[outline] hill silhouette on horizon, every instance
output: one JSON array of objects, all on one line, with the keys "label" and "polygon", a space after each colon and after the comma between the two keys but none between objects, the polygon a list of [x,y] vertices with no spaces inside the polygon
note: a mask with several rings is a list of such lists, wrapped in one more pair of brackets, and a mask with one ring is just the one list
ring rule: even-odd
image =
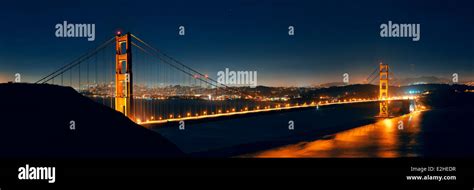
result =
[{"label": "hill silhouette on horizon", "polygon": [[[45,84],[11,83],[0,84],[0,94],[2,114],[0,116],[0,158],[118,158],[181,157],[185,156],[178,147],[159,134],[136,124],[120,113],[110,108],[81,95],[72,88]],[[70,129],[71,121],[75,121],[75,130]]]}]

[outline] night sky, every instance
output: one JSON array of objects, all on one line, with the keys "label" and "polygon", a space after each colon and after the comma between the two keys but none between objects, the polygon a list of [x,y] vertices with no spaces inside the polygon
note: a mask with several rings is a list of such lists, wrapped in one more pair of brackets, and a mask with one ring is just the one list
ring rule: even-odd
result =
[{"label": "night sky", "polygon": [[[252,1],[156,1],[150,2],[128,1],[48,1],[19,2],[11,0],[0,5],[0,20],[2,36],[0,34],[0,82],[12,81],[15,73],[22,73],[22,81],[33,82],[113,36],[117,30],[133,33],[189,66],[216,78],[217,72],[226,68],[237,71],[241,70],[258,71],[258,85],[285,86],[305,86],[330,82],[342,82],[342,73],[349,73],[353,82],[360,82],[371,73],[380,61],[390,64],[397,77],[409,77],[432,76],[448,78],[454,73],[459,73],[459,81],[474,80],[474,4],[473,0],[457,1],[408,1],[403,0],[387,1],[375,1],[371,0],[359,1]],[[66,20],[71,23],[90,23],[96,25],[96,39],[91,43],[84,38],[55,38],[55,25]],[[409,38],[380,38],[380,24],[386,23],[390,20],[395,23],[421,24],[421,40],[415,43]],[[181,24],[186,27],[186,36],[178,36],[178,28]],[[288,36],[288,25],[295,26],[295,36]]]}]

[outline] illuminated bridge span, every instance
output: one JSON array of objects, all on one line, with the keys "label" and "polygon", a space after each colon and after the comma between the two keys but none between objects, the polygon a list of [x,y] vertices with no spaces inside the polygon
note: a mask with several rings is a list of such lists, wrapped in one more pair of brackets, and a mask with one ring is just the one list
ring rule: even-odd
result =
[{"label": "illuminated bridge span", "polygon": [[388,65],[380,64],[379,72],[373,72],[367,79],[369,83],[380,75],[380,97],[372,99],[358,99],[338,100],[319,102],[303,102],[271,101],[265,97],[261,97],[256,91],[249,88],[245,91],[237,87],[232,87],[219,83],[207,75],[196,70],[184,64],[132,34],[119,34],[39,80],[35,83],[46,83],[72,87],[80,93],[98,102],[111,107],[120,112],[139,124],[146,123],[162,123],[171,121],[197,119],[289,109],[309,107],[315,107],[332,104],[340,104],[373,101],[380,101],[380,117],[388,117],[388,101],[402,98],[388,97]]}]

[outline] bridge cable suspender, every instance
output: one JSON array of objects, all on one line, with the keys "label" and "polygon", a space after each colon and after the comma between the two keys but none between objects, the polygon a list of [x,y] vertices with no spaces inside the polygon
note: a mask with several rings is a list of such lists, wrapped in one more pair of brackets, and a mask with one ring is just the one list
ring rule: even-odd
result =
[{"label": "bridge cable suspender", "polygon": [[79,64],[83,61],[91,57],[101,50],[108,46],[111,42],[113,42],[115,38],[111,38],[100,45],[96,48],[80,56],[69,63],[61,67],[55,71],[42,78],[36,82],[34,83],[39,84],[39,83],[43,84],[51,80],[61,74],[62,74],[67,71]]}]

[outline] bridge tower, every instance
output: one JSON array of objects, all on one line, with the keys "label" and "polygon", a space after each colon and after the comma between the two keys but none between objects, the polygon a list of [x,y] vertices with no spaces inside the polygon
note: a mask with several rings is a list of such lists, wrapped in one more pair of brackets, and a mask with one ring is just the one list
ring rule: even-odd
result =
[{"label": "bridge tower", "polygon": [[379,117],[389,117],[389,112],[388,108],[389,104],[388,100],[389,98],[388,92],[389,84],[389,68],[388,64],[380,63],[379,68],[379,74],[380,78],[379,85],[379,100],[381,100],[380,105]]},{"label": "bridge tower", "polygon": [[116,43],[116,58],[115,89],[115,109],[130,118],[134,118],[131,113],[133,94],[132,60],[131,49],[131,36],[130,32],[125,34],[119,34],[115,37]]}]

